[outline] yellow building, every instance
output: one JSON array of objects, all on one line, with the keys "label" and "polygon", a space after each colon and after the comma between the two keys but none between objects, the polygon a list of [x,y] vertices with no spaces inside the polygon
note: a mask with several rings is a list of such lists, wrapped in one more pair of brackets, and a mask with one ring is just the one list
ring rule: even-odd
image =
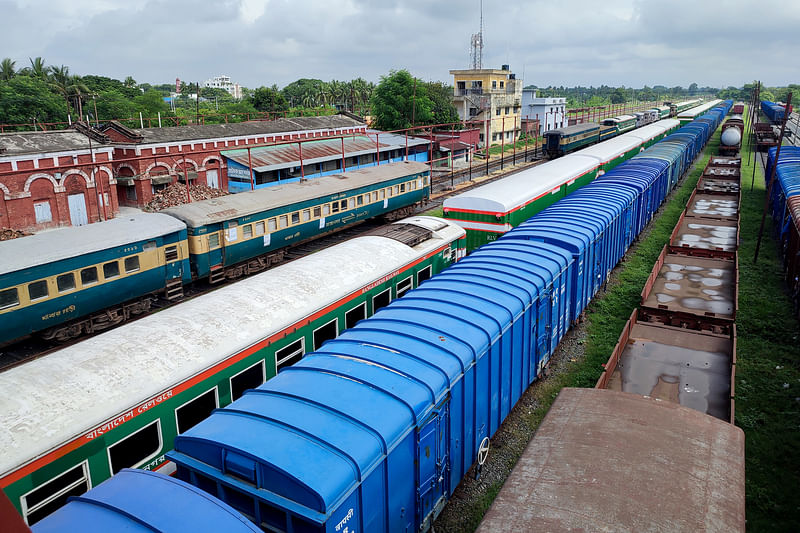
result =
[{"label": "yellow building", "polygon": [[451,70],[450,74],[454,76],[454,91],[453,102],[462,120],[472,122],[481,129],[480,142],[488,140],[489,144],[510,143],[519,137],[521,129],[521,105],[523,81],[517,80],[515,74],[511,73],[508,65],[503,65],[501,69],[481,69]]}]

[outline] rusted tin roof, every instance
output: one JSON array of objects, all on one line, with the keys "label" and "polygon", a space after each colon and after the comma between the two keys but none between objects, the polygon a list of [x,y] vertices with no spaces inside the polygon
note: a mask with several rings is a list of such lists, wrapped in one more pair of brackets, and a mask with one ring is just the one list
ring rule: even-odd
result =
[{"label": "rusted tin roof", "polygon": [[478,528],[478,533],[505,531],[636,531],[669,532],[676,531],[745,532],[744,451],[744,433],[733,425],[679,405],[637,395],[606,390],[564,388],[559,395]]}]

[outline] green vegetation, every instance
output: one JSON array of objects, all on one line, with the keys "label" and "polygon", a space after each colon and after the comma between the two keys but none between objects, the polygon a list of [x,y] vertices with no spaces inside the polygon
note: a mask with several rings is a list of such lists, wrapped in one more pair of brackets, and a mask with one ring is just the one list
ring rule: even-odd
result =
[{"label": "green vegetation", "polygon": [[405,129],[414,126],[440,124],[447,124],[459,121],[456,109],[452,104],[452,88],[437,82],[425,82],[412,77],[407,70],[399,70],[382,77],[371,98],[372,110],[375,117],[373,126],[378,129],[387,131]]},{"label": "green vegetation", "polygon": [[712,87],[699,87],[697,83],[691,83],[687,89],[680,86],[668,87],[661,85],[650,87],[646,85],[641,88],[612,87],[606,85],[585,87],[581,86],[571,87],[558,86],[538,87],[534,85],[525,86],[537,90],[537,95],[543,97],[565,97],[567,101],[567,108],[592,107],[629,102],[651,102],[676,101],[699,97],[713,97],[720,90]]},{"label": "green vegetation", "polygon": [[[140,127],[139,114],[143,115],[145,126],[156,126],[160,114],[162,127],[199,122],[205,124],[243,121],[248,119],[280,116],[334,115],[340,109],[368,115],[375,85],[360,78],[350,81],[300,79],[283,88],[262,86],[253,90],[242,88],[243,97],[237,101],[224,89],[198,87],[198,83],[184,83],[179,94],[175,95],[175,84],[137,83],[130,75],[122,81],[99,75],[72,75],[67,66],[50,66],[40,57],[29,59],[30,66],[18,68],[17,62],[9,58],[0,61],[0,124],[19,126],[3,129],[7,131],[64,127],[70,118],[75,121],[88,115],[91,121],[117,119],[129,126]],[[435,105],[441,105],[441,99],[430,83]],[[193,97],[199,93],[199,100]]]},{"label": "green vegetation", "polygon": [[[745,431],[747,520],[749,531],[800,531],[800,426],[800,326],[793,316],[783,277],[783,271],[773,234],[773,226],[768,215],[757,263],[752,264],[766,193],[763,173],[754,153],[749,165],[743,157],[742,175],[743,189],[740,225],[739,265],[740,269],[736,382],[736,424]],[[750,191],[754,165],[756,168],[754,191]]]}]

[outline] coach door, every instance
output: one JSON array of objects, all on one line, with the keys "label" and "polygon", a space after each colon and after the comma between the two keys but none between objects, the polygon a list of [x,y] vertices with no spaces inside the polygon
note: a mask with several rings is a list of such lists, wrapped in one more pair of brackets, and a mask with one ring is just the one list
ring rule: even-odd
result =
[{"label": "coach door", "polygon": [[541,294],[537,304],[536,319],[533,330],[533,337],[535,340],[535,349],[532,355],[531,367],[533,374],[530,378],[530,382],[539,377],[544,366],[549,358],[550,348],[552,303],[551,302],[551,293],[553,289],[552,286]]},{"label": "coach door", "polygon": [[73,226],[80,226],[88,224],[88,216],[86,206],[85,196],[82,192],[77,194],[72,194],[68,196],[68,203],[70,215],[70,219]]},{"label": "coach door", "polygon": [[444,400],[422,425],[418,428],[417,463],[418,467],[417,478],[417,523],[430,525],[433,519],[444,504],[449,478],[448,434],[449,398]]}]

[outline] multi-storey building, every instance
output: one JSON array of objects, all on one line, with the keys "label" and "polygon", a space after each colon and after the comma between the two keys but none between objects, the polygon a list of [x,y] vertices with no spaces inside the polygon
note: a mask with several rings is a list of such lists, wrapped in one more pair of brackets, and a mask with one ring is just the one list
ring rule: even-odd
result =
[{"label": "multi-storey building", "polygon": [[512,142],[518,138],[521,130],[521,106],[523,82],[510,72],[508,65],[503,65],[501,69],[481,69],[451,70],[450,74],[454,75],[454,91],[453,102],[459,114],[460,119],[481,127],[480,142],[491,144],[506,142]]},{"label": "multi-storey building", "polygon": [[222,75],[207,80],[203,83],[203,87],[224,89],[236,99],[241,99],[241,86],[237,83],[232,83],[230,76]]},{"label": "multi-storey building", "polygon": [[539,134],[549,130],[567,126],[567,121],[565,112],[566,98],[558,97],[537,97],[536,89],[524,89],[522,92],[522,118],[526,121],[539,120]]}]

